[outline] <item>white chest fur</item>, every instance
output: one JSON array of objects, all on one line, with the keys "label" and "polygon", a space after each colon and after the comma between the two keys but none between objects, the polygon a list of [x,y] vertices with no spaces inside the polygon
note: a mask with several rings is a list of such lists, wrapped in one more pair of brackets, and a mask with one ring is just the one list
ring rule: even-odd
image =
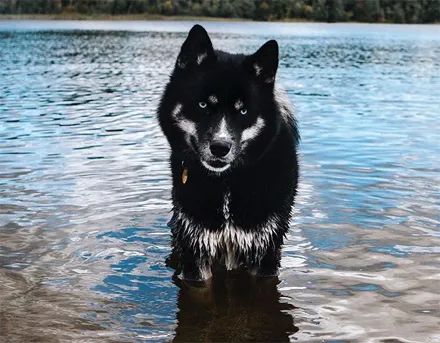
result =
[{"label": "white chest fur", "polygon": [[267,249],[272,243],[274,236],[277,232],[277,218],[274,216],[269,218],[264,224],[260,225],[252,230],[245,230],[234,224],[230,212],[230,195],[226,193],[223,204],[223,211],[224,221],[220,229],[214,230],[201,226],[194,220],[182,212],[178,213],[178,221],[182,235],[189,240],[192,248],[199,252],[201,259],[206,260],[200,262],[210,264],[215,260],[223,258],[226,268],[230,270],[237,268],[239,263],[239,257],[244,257],[250,262],[258,263],[264,255]]}]

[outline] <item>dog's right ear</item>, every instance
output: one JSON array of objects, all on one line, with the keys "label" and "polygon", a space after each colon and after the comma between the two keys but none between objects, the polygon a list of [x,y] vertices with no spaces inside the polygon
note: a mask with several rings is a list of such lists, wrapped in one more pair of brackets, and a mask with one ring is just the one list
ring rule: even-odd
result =
[{"label": "dog's right ear", "polygon": [[195,25],[189,32],[188,36],[182,46],[178,57],[176,63],[176,68],[181,69],[190,69],[196,67],[214,60],[215,56],[213,48],[212,43],[205,29],[200,25]]}]

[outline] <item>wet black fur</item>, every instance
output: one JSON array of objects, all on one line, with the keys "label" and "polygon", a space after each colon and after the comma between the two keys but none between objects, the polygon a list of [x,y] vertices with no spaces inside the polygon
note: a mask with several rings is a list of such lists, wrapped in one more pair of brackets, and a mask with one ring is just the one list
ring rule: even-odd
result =
[{"label": "wet black fur", "polygon": [[[274,81],[278,64],[278,47],[276,41],[269,41],[253,55],[230,54],[212,49],[211,42],[205,30],[197,24],[191,31],[183,46],[160,103],[158,114],[160,125],[171,147],[171,164],[173,183],[172,197],[174,208],[174,216],[170,222],[173,238],[173,252],[178,271],[182,271],[185,279],[200,279],[199,262],[205,252],[192,248],[191,239],[182,235],[177,218],[179,210],[192,218],[193,224],[203,226],[207,230],[220,230],[225,220],[222,210],[225,192],[230,192],[230,214],[234,224],[245,230],[255,230],[271,216],[277,215],[277,233],[261,259],[256,259],[251,256],[238,256],[243,268],[255,270],[258,275],[275,275],[279,266],[281,245],[288,228],[297,187],[298,172],[297,153],[296,149],[299,137],[293,114],[287,113],[290,117],[285,121],[286,111],[274,96]],[[190,144],[186,142],[182,130],[178,128],[171,114],[177,103],[183,104],[182,118],[187,118],[196,123],[199,141],[208,140],[213,125],[217,124],[219,116],[226,113],[238,140],[243,130],[255,123],[257,115],[262,116],[266,124],[261,134],[244,149],[232,164],[230,169],[220,174],[209,171],[200,162],[198,142],[192,137]],[[215,93],[226,107],[220,113],[214,109],[203,112],[197,104]],[[232,103],[236,97],[242,98],[248,110],[248,116],[242,116],[234,111]],[[206,51],[207,55],[201,64],[197,65],[197,55]],[[188,169],[188,181],[183,185],[182,174],[184,168]],[[253,65],[256,61],[262,69],[257,75]],[[221,265],[222,259],[219,255],[217,264]]]}]

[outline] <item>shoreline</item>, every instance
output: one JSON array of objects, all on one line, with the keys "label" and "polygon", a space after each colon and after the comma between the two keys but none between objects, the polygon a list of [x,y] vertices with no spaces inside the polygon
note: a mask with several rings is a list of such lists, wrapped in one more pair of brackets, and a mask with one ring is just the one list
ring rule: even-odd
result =
[{"label": "shoreline", "polygon": [[118,15],[98,14],[88,15],[90,14],[68,13],[63,13],[61,14],[28,14],[18,15],[0,14],[0,20],[79,20],[77,21],[86,20],[93,20],[104,21],[113,20],[117,21],[130,20],[148,20],[167,21],[190,20],[217,21],[253,21],[249,19],[237,18],[216,17],[194,16],[183,16],[179,15],[173,16],[169,16],[149,14],[134,14]]},{"label": "shoreline", "polygon": [[381,22],[369,22],[349,21],[329,22],[308,20],[304,18],[292,18],[280,20],[257,21],[252,19],[240,18],[216,17],[181,15],[170,16],[151,14],[131,14],[119,15],[97,14],[62,13],[60,14],[0,14],[0,21],[17,20],[49,20],[60,21],[64,20],[83,21],[93,20],[100,21],[139,21],[143,20],[150,21],[208,21],[243,22],[290,23],[314,23],[337,24],[345,23],[368,24],[380,24],[403,25],[438,25],[440,22],[426,23],[415,23],[411,24],[407,23]]}]

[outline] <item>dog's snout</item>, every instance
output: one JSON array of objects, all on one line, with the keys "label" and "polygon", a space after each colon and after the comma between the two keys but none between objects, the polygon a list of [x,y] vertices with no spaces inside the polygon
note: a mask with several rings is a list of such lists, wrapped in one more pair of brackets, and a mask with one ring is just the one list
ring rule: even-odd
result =
[{"label": "dog's snout", "polygon": [[227,155],[231,149],[232,145],[230,142],[222,140],[216,140],[210,143],[210,150],[213,155],[219,158],[223,157]]}]

